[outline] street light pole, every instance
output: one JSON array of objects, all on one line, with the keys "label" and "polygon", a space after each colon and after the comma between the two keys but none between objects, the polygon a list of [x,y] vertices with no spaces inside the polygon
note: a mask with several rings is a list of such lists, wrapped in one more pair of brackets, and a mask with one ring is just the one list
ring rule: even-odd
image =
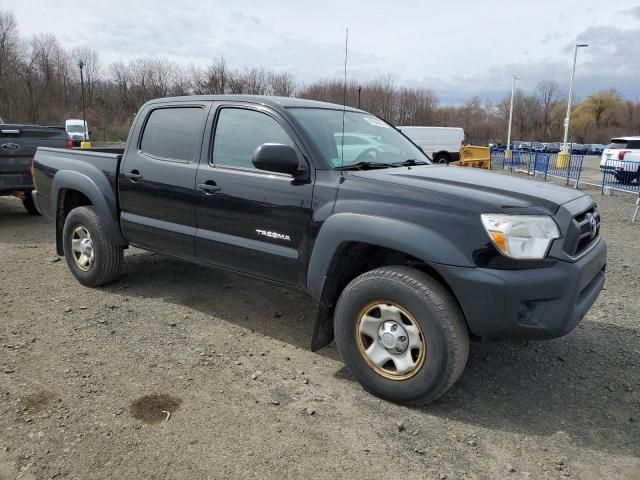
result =
[{"label": "street light pole", "polygon": [[83,137],[84,141],[87,141],[87,128],[85,108],[84,88],[83,73],[83,68],[85,65],[81,59],[78,64],[80,71],[81,87],[82,109],[84,127],[83,133]]},{"label": "street light pole", "polygon": [[564,123],[564,129],[563,152],[568,153],[568,144],[567,146],[568,138],[569,126],[571,109],[572,99],[572,91],[575,74],[578,48],[588,47],[588,44],[575,44],[573,64],[569,88],[568,100],[567,107],[567,111]]},{"label": "street light pole", "polygon": [[520,78],[514,75],[513,77],[512,84],[511,96],[510,107],[508,127],[507,148],[506,147],[505,158],[511,158],[511,140],[512,120],[514,100],[515,84],[516,80]]}]

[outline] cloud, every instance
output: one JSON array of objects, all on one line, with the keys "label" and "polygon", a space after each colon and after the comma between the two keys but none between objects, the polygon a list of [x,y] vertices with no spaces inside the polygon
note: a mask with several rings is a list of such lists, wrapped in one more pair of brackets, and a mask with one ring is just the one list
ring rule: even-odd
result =
[{"label": "cloud", "polygon": [[[580,50],[578,58],[574,87],[575,97],[582,98],[597,91],[614,88],[627,98],[634,99],[640,98],[640,54],[640,28],[612,28],[608,26],[587,27],[577,35],[577,43],[589,43],[589,47]],[[516,74],[521,79],[518,83],[519,87],[529,92],[533,91],[538,83],[543,80],[554,80],[567,92],[569,83],[575,42],[564,43],[562,49],[566,60],[548,59],[514,62],[501,65],[489,66],[483,74],[466,77],[453,77],[442,79],[435,77],[425,77],[419,80],[413,79],[406,79],[408,83],[432,88],[439,96],[443,103],[459,104],[473,96],[479,96],[484,99],[499,100],[510,93],[512,75]],[[640,13],[640,6],[634,10]]]},{"label": "cloud", "polygon": [[344,56],[344,27],[348,22],[350,30],[349,78],[362,82],[391,73],[399,84],[432,88],[444,103],[461,103],[473,96],[495,100],[509,94],[512,74],[521,75],[520,88],[531,93],[540,80],[556,80],[563,88],[568,86],[575,39],[589,43],[589,48],[580,51],[575,85],[577,96],[583,97],[595,91],[614,87],[631,99],[640,96],[638,76],[640,68],[640,7],[632,0],[616,0],[617,10],[598,0],[539,0],[533,5],[528,2],[511,2],[508,6],[501,0],[446,2],[433,9],[420,0],[408,0],[391,6],[384,0],[364,0],[349,2],[334,0],[306,4],[291,0],[264,2],[241,0],[225,2],[138,0],[85,1],[86,9],[60,8],[56,2],[31,0],[14,4],[21,32],[27,35],[44,32],[54,33],[66,47],[89,46],[97,50],[104,65],[140,57],[164,57],[185,65],[207,66],[213,58],[224,56],[230,67],[238,69],[258,67],[292,73],[301,82],[342,77]]},{"label": "cloud", "polygon": [[628,14],[637,19],[640,20],[640,6],[638,6],[624,12],[624,13]]}]

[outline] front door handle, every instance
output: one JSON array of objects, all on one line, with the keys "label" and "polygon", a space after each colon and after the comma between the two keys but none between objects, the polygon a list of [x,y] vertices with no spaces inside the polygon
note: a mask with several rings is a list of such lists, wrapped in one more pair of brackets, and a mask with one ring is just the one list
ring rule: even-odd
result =
[{"label": "front door handle", "polygon": [[221,187],[219,186],[214,182],[210,180],[209,181],[197,185],[199,189],[204,191],[205,193],[209,195],[221,190]]},{"label": "front door handle", "polygon": [[131,172],[127,173],[125,173],[125,176],[131,180],[132,182],[136,182],[142,179],[143,179],[143,175],[138,172],[140,171],[136,170],[132,170]]}]

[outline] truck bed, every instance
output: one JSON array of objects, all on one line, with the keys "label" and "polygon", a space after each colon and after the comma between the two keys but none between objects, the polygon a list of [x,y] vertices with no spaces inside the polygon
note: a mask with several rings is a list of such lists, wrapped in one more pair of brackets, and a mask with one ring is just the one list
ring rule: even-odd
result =
[{"label": "truck bed", "polygon": [[2,124],[0,128],[0,192],[26,191],[32,189],[32,181],[29,169],[32,160],[38,147],[66,147],[66,133],[63,127],[52,127],[32,125],[24,125]]},{"label": "truck bed", "polygon": [[[75,176],[80,175],[92,179],[104,194],[110,193],[113,199],[117,199],[117,174],[124,149],[84,150],[38,147],[35,157],[35,182],[38,196],[46,200],[44,203],[51,206],[50,210],[54,209],[51,200],[53,181],[54,176],[58,175]],[[54,214],[46,209],[40,213],[50,218]]]}]

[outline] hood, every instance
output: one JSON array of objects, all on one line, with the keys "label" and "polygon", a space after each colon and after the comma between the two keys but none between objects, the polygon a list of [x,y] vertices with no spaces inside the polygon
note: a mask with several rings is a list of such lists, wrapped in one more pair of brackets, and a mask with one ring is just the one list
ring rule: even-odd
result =
[{"label": "hood", "polygon": [[470,201],[491,205],[504,211],[515,213],[529,213],[532,208],[542,209],[551,214],[555,214],[560,205],[586,195],[581,191],[544,182],[472,168],[450,166],[431,165],[410,167],[378,169],[348,172],[357,177],[450,195],[466,198]]}]

